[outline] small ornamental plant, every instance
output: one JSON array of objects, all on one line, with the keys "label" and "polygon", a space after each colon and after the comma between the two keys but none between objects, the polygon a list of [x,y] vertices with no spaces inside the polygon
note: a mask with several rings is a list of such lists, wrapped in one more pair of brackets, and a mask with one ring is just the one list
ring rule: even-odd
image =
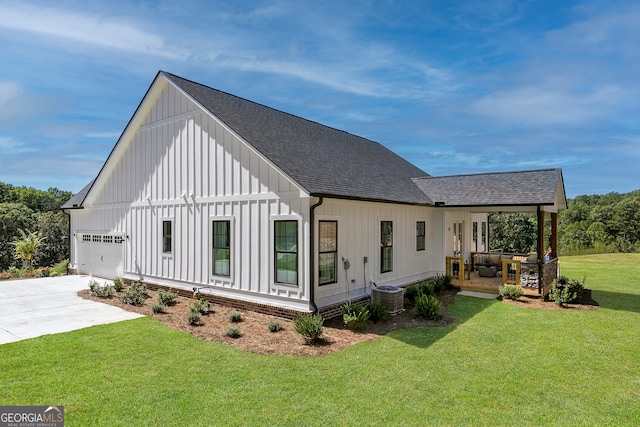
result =
[{"label": "small ornamental plant", "polygon": [[524,292],[521,286],[517,285],[507,285],[503,286],[499,286],[499,293],[503,298],[515,300],[522,296],[523,296]]},{"label": "small ornamental plant", "polygon": [[374,324],[385,317],[387,314],[386,308],[382,305],[378,303],[371,303],[366,307],[369,312],[369,319],[373,321]]},{"label": "small ornamental plant", "polygon": [[131,305],[142,305],[147,297],[146,290],[146,285],[142,283],[138,282],[132,282],[128,289],[122,293],[121,298],[123,303]]},{"label": "small ornamental plant", "polygon": [[240,329],[237,327],[231,327],[227,329],[225,333],[226,335],[227,336],[231,338],[238,338],[241,336]]},{"label": "small ornamental plant", "polygon": [[294,329],[303,336],[307,344],[314,344],[319,340],[323,332],[323,324],[324,320],[320,314],[309,314],[307,315],[302,315],[295,319],[294,324]]},{"label": "small ornamental plant", "polygon": [[269,331],[273,333],[281,331],[283,328],[279,321],[271,321],[268,325],[268,327]]},{"label": "small ornamental plant", "polygon": [[428,320],[438,320],[441,316],[441,304],[439,300],[435,297],[430,295],[420,295],[416,298],[415,305],[418,315]]},{"label": "small ornamental plant", "polygon": [[171,305],[177,297],[177,293],[171,292],[173,291],[163,289],[159,289],[157,293],[157,297],[158,303],[167,306]]},{"label": "small ornamental plant", "polygon": [[191,312],[193,312],[197,313],[201,315],[205,315],[209,314],[211,305],[209,301],[203,298],[201,299],[189,304],[189,308]]},{"label": "small ornamental plant", "polygon": [[348,303],[342,306],[343,312],[343,322],[348,328],[352,330],[356,330],[362,327],[366,323],[369,318],[370,314],[367,308],[350,303]]},{"label": "small ornamental plant", "polygon": [[187,320],[190,325],[197,325],[199,322],[201,318],[201,314],[199,312],[189,311],[186,316]]},{"label": "small ornamental plant", "polygon": [[110,298],[115,294],[115,290],[113,286],[105,283],[104,285],[99,284],[98,282],[93,279],[91,279],[89,283],[89,287],[92,295],[102,298]]},{"label": "small ornamental plant", "polygon": [[121,278],[119,277],[115,277],[113,280],[113,285],[116,292],[121,292],[123,289],[123,283]]},{"label": "small ornamental plant", "polygon": [[152,309],[154,313],[162,313],[166,307],[165,305],[158,303],[152,305]]},{"label": "small ornamental plant", "polygon": [[227,315],[229,321],[233,323],[237,323],[242,321],[242,316],[241,312],[237,311],[234,311],[230,313]]}]

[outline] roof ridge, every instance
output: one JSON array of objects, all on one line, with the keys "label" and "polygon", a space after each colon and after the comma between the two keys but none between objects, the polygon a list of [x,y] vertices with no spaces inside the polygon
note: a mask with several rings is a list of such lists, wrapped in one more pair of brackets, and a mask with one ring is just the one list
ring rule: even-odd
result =
[{"label": "roof ridge", "polygon": [[534,172],[559,171],[562,169],[558,168],[544,168],[542,169],[523,170],[513,171],[487,172],[472,173],[464,174],[447,175],[439,176],[435,176],[417,177],[413,179],[423,179],[446,178],[472,176],[509,174],[529,173]]},{"label": "roof ridge", "polygon": [[378,142],[362,136],[334,127],[326,125],[317,121],[313,120],[276,108],[249,99],[244,97],[240,96],[191,80],[166,71],[160,70],[159,73],[174,77],[205,88],[209,90],[212,90],[231,97],[280,113],[301,120],[335,131],[341,132],[346,134],[383,147],[385,146]]}]

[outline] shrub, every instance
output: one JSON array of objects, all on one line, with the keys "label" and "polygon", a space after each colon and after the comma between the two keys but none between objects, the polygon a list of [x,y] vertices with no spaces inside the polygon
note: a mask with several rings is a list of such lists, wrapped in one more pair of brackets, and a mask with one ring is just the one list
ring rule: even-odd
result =
[{"label": "shrub", "polygon": [[278,332],[282,330],[283,328],[279,321],[272,321],[268,324],[268,328],[270,332]]},{"label": "shrub", "polygon": [[233,323],[237,323],[242,321],[242,314],[238,311],[234,311],[230,313],[227,315],[229,321]]},{"label": "shrub", "polygon": [[314,314],[312,315],[303,315],[295,319],[294,324],[294,329],[305,338],[306,343],[315,343],[319,339],[322,334],[323,330],[323,324],[324,320],[320,314]]},{"label": "shrub", "polygon": [[189,304],[189,308],[191,312],[194,312],[202,315],[206,315],[209,314],[211,305],[209,301],[203,298],[199,299],[194,302]]},{"label": "shrub", "polygon": [[201,313],[190,310],[187,314],[186,316],[189,324],[192,325],[197,325],[201,318]]},{"label": "shrub", "polygon": [[114,287],[108,284],[101,285],[92,278],[89,283],[89,287],[92,295],[102,298],[111,298],[115,293]]},{"label": "shrub", "polygon": [[123,283],[121,278],[119,277],[115,277],[113,280],[113,285],[116,291],[117,292],[121,292],[123,288]]},{"label": "shrub", "polygon": [[34,276],[37,277],[49,277],[50,275],[50,269],[48,268],[39,268],[34,270]]},{"label": "shrub", "polygon": [[378,303],[370,303],[367,307],[367,308],[369,312],[369,318],[375,323],[382,319],[387,315],[387,311],[385,307],[382,305]]},{"label": "shrub", "polygon": [[572,301],[580,301],[582,298],[584,290],[584,286],[585,278],[584,275],[580,281],[575,280],[569,281],[570,282],[566,285],[568,288],[570,293],[576,294]]},{"label": "shrub", "polygon": [[154,313],[162,313],[166,307],[165,305],[160,303],[157,303],[152,305],[152,309]]},{"label": "shrub", "polygon": [[50,274],[59,276],[68,274],[67,273],[67,268],[69,261],[68,259],[65,259],[54,265],[50,270]]},{"label": "shrub", "polygon": [[168,306],[172,304],[177,296],[177,293],[173,292],[172,291],[163,289],[159,289],[157,293],[157,297],[159,304],[161,304],[165,306]]},{"label": "shrub", "polygon": [[549,294],[549,299],[554,302],[561,307],[566,307],[568,303],[574,300],[576,296],[575,292],[571,292],[568,286],[557,287],[554,285],[551,290]]},{"label": "shrub", "polygon": [[231,327],[227,329],[225,333],[228,337],[233,338],[238,338],[241,336],[240,329],[237,327]]},{"label": "shrub", "polygon": [[133,305],[139,305],[143,304],[146,298],[146,285],[142,283],[138,282],[133,282],[128,288],[127,290],[122,293],[121,298],[122,302],[126,304]]},{"label": "shrub", "polygon": [[438,275],[433,279],[434,289],[435,293],[439,293],[445,290],[449,290],[454,289],[452,282],[452,276],[448,275]]},{"label": "shrub", "polygon": [[4,272],[0,272],[0,280],[5,280],[13,278],[11,273],[7,271],[2,271]]},{"label": "shrub", "polygon": [[424,281],[412,286],[406,288],[405,295],[410,302],[415,302],[418,296],[423,295],[434,295],[437,290],[434,279],[430,280]]},{"label": "shrub", "polygon": [[419,315],[424,318],[428,320],[438,320],[441,316],[441,306],[440,302],[436,297],[429,295],[421,295],[416,298],[416,309]]},{"label": "shrub", "polygon": [[405,293],[405,297],[411,302],[415,302],[416,297],[421,294],[422,294],[420,287],[420,285],[415,285],[413,286],[407,287]]},{"label": "shrub", "polygon": [[351,303],[347,303],[342,306],[343,312],[343,319],[344,323],[348,328],[353,330],[361,328],[366,322],[369,318],[370,314],[367,307],[359,306]]},{"label": "shrub", "polygon": [[499,294],[506,299],[510,299],[514,300],[522,296],[524,292],[521,286],[517,285],[507,285],[503,286],[499,286]]}]

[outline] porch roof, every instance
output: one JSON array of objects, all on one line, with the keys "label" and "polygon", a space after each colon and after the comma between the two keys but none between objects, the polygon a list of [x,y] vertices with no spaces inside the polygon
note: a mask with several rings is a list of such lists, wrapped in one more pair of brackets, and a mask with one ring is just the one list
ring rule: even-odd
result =
[{"label": "porch roof", "polygon": [[412,181],[438,206],[447,207],[482,207],[484,211],[512,207],[522,208],[540,206],[546,211],[556,212],[567,207],[566,197],[561,169],[544,169],[539,170],[475,174],[417,178]]}]

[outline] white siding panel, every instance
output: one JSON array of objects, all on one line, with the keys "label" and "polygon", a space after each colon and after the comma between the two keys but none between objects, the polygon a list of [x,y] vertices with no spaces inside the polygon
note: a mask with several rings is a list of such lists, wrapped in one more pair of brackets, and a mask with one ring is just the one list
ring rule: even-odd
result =
[{"label": "white siding panel", "polygon": [[[425,220],[428,228],[433,210],[429,208],[399,205],[326,199],[315,211],[316,220],[338,220],[338,248],[337,283],[320,286],[316,286],[316,300],[320,306],[332,304],[363,295],[370,292],[369,280],[373,279],[377,284],[405,284],[437,274],[433,261],[441,248],[431,248],[428,236],[427,251],[416,251],[416,221]],[[393,271],[385,273],[380,273],[380,223],[383,219],[393,221]],[[350,268],[345,270],[342,261],[343,257],[350,261]],[[363,261],[367,256],[367,264]]]},{"label": "white siding panel", "polygon": [[[243,143],[216,120],[200,110],[170,84],[156,98],[140,108],[143,126],[131,133],[117,159],[110,159],[110,171],[92,206],[87,206],[85,210],[72,212],[72,226],[74,230],[100,230],[105,233],[125,234],[124,269],[126,277],[185,287],[203,286],[227,296],[258,300],[293,307],[304,307],[305,289],[307,237],[308,200],[290,196],[296,187],[250,147]],[[294,215],[300,218],[300,286],[277,287],[270,280],[272,269],[272,216]],[[215,216],[233,218],[232,280],[211,277],[211,220]],[[162,255],[162,220],[173,221],[173,254]],[[78,243],[72,240],[72,255],[77,261]],[[284,199],[277,198],[280,193],[288,193]],[[225,197],[217,202],[214,197]]]}]

